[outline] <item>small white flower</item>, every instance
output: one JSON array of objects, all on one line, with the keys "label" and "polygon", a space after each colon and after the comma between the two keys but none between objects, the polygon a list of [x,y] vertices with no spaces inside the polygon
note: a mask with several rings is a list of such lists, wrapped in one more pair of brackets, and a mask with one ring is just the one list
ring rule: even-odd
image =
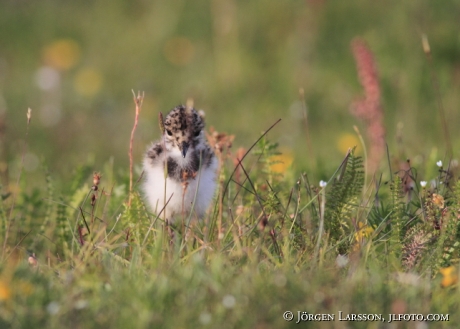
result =
[{"label": "small white flower", "polygon": [[322,188],[326,187],[327,184],[328,183],[322,180],[319,182],[319,186]]},{"label": "small white flower", "polygon": [[442,168],[443,165],[441,160],[440,159],[437,163],[436,161],[436,165],[441,168]]},{"label": "small white flower", "polygon": [[422,188],[425,188],[427,184],[427,182],[425,181],[421,181],[420,184]]},{"label": "small white flower", "polygon": [[232,295],[228,294],[230,295],[225,295],[222,300],[222,303],[224,307],[230,309],[234,307],[236,303],[236,298]]},{"label": "small white flower", "polygon": [[201,313],[199,317],[199,321],[204,325],[206,325],[210,323],[212,319],[212,318],[211,314],[205,311]]},{"label": "small white flower", "polygon": [[46,308],[49,314],[54,315],[58,313],[60,309],[60,306],[58,302],[54,301],[48,304]]},{"label": "small white flower", "polygon": [[75,308],[79,310],[86,308],[89,304],[90,303],[86,300],[81,299],[77,301],[76,301],[74,305],[74,309]]}]

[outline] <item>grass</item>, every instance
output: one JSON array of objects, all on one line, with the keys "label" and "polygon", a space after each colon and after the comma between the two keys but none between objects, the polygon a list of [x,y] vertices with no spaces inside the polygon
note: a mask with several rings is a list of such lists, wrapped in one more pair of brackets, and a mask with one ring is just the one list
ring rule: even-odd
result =
[{"label": "grass", "polygon": [[[222,162],[218,197],[203,221],[193,220],[189,226],[175,225],[173,238],[162,221],[147,210],[140,195],[135,191],[130,195],[125,185],[116,181],[128,182],[129,173],[114,179],[110,163],[102,166],[101,173],[76,175],[66,191],[56,194],[53,179],[47,176],[48,184],[34,195],[21,188],[16,196],[3,197],[1,232],[4,239],[0,272],[0,328],[100,328],[153,328],[211,327],[228,328],[275,328],[296,327],[298,312],[333,315],[335,328],[385,328],[389,325],[380,321],[364,322],[338,321],[352,314],[377,314],[388,321],[390,314],[447,314],[450,320],[430,323],[432,328],[453,328],[458,321],[459,289],[456,282],[458,269],[458,212],[460,208],[459,187],[456,181],[456,167],[438,168],[435,187],[419,187],[414,168],[392,175],[393,182],[386,184],[374,179],[365,186],[363,160],[350,151],[326,184],[310,182],[307,174],[301,174],[293,185],[287,178],[291,169],[285,167],[283,173],[273,170],[277,147],[263,135],[237,167],[233,167],[234,155],[228,147],[232,139],[224,134],[210,142],[221,143],[218,154]],[[317,328],[331,328],[331,322],[303,321],[301,325]],[[285,311],[293,311],[294,319],[288,322],[282,318]],[[417,328],[418,321],[401,322],[402,327]],[[321,221],[325,228],[318,229]]]},{"label": "grass", "polygon": [[[316,328],[424,328],[423,322],[411,320],[388,323],[391,314],[438,314],[450,320],[429,322],[429,328],[456,328],[459,321],[460,198],[459,167],[452,155],[460,142],[448,125],[457,119],[458,55],[456,1],[440,6],[427,1],[411,4],[397,2],[376,6],[362,0],[348,3],[329,1],[253,2],[189,2],[180,0],[166,6],[156,2],[97,2],[91,7],[49,1],[41,3],[6,4],[0,34],[8,82],[3,87],[6,112],[0,111],[0,122],[16,128],[1,134],[0,257],[0,328],[281,328],[302,326]],[[135,165],[152,134],[156,113],[191,95],[208,111],[208,122],[237,136],[209,130],[208,137],[221,163],[215,200],[203,221],[183,219],[171,228],[148,210],[137,190],[142,171]],[[334,143],[361,120],[353,140],[362,143],[341,159]],[[53,90],[43,89],[29,76],[47,66],[60,78]],[[147,93],[134,95],[137,107],[132,131],[127,91],[134,87]],[[297,325],[299,313],[334,315],[334,321],[303,321]],[[339,321],[353,314],[375,314],[387,321]],[[36,103],[33,121],[11,113]],[[44,156],[35,172],[30,171],[30,154]],[[63,112],[47,118],[45,109],[51,104]],[[282,319],[286,311],[293,311],[293,321]],[[352,60],[357,61],[358,79]],[[344,112],[351,105],[353,115]]]}]

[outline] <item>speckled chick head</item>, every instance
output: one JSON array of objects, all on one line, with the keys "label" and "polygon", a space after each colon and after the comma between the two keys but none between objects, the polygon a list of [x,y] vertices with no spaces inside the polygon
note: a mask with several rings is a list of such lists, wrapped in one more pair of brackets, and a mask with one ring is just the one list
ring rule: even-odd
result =
[{"label": "speckled chick head", "polygon": [[164,132],[165,142],[170,146],[179,148],[182,155],[185,158],[189,148],[195,148],[198,143],[203,139],[202,131],[205,125],[204,120],[195,109],[187,107],[183,105],[179,105],[170,111],[170,112],[166,117],[164,121]]}]

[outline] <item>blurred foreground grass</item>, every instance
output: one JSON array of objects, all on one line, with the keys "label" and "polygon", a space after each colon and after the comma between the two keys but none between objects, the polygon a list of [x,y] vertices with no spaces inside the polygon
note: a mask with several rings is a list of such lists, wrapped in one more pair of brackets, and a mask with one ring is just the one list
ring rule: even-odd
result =
[{"label": "blurred foreground grass", "polygon": [[[0,266],[0,328],[127,328],[282,328],[304,326],[315,328],[426,328],[455,328],[460,319],[458,282],[460,186],[457,182],[457,167],[453,165],[436,173],[436,164],[428,162],[417,169],[421,178],[434,173],[430,185],[409,179],[404,173],[394,174],[393,182],[376,187],[376,181],[364,185],[364,168],[361,158],[350,152],[335,175],[331,174],[329,184],[309,182],[307,175],[301,175],[293,186],[278,171],[292,175],[289,168],[280,166],[275,145],[263,139],[243,165],[251,174],[236,173],[229,182],[232,159],[223,153],[225,164],[220,174],[220,186],[216,201],[203,221],[179,219],[172,232],[164,225],[163,221],[147,211],[140,196],[135,192],[129,207],[126,185],[119,185],[109,162],[101,168],[102,177],[96,188],[91,186],[91,174],[84,166],[71,183],[69,193],[56,192],[53,178],[48,176],[48,186],[31,195],[20,191],[14,204],[12,195],[2,202],[1,231],[3,242]],[[390,314],[441,315],[449,320],[435,322],[407,321],[389,323]],[[334,322],[304,321],[298,325],[298,312],[334,315]],[[380,321],[339,321],[352,314],[374,314]],[[294,318],[291,322],[283,319],[285,311],[293,311]],[[228,191],[222,195],[228,181]]]}]

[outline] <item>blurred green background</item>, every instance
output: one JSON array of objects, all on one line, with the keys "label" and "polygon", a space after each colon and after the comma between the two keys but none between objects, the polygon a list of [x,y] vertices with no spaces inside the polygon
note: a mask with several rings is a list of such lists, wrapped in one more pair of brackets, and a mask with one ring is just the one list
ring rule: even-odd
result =
[{"label": "blurred green background", "polygon": [[[362,94],[350,45],[354,37],[365,39],[375,56],[381,82],[387,139],[391,151],[395,152],[398,147],[395,135],[399,124],[406,156],[427,155],[435,145],[442,155],[445,149],[429,65],[421,45],[421,34],[427,34],[433,54],[433,70],[437,76],[455,150],[459,145],[459,133],[455,123],[460,122],[460,2],[456,0],[438,2],[425,0],[415,1],[270,0],[258,1],[219,0],[171,1],[121,0],[82,1],[34,0],[2,0],[0,4],[0,71],[1,169],[4,175],[12,175],[20,163],[26,130],[26,114],[28,106],[33,109],[25,165],[27,173],[39,172],[41,160],[58,175],[70,175],[75,167],[92,157],[96,170],[113,155],[116,167],[127,172],[129,139],[134,119],[134,108],[131,89],[145,91],[145,100],[135,141],[135,159],[139,164],[147,144],[160,136],[156,117],[159,111],[165,112],[192,97],[197,108],[205,110],[208,125],[236,136],[234,147],[249,147],[261,133],[280,117],[282,122],[269,134],[269,139],[280,143],[281,150],[293,155],[295,168],[304,171],[319,169],[330,175],[344,155],[346,147],[358,142],[352,125],[358,125],[364,135],[365,127],[349,112],[350,104]],[[298,88],[305,90],[310,141],[309,147]]]}]

